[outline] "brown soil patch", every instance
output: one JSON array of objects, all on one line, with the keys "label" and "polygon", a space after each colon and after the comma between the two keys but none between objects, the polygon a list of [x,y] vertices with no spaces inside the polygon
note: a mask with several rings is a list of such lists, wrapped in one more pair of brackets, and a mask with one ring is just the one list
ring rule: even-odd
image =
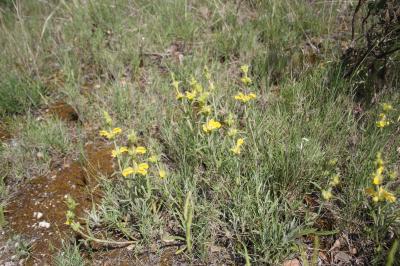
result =
[{"label": "brown soil patch", "polygon": [[[67,239],[75,234],[66,223],[65,225],[66,218],[65,214],[67,209],[65,202],[66,195],[70,195],[78,204],[76,211],[77,216],[83,216],[84,212],[92,206],[94,195],[99,194],[96,190],[97,184],[95,174],[99,172],[104,175],[110,175],[113,170],[111,156],[111,147],[103,145],[98,146],[91,144],[86,146],[87,161],[83,167],[79,162],[74,162],[59,171],[55,171],[49,176],[38,177],[32,180],[20,188],[15,196],[7,207],[6,214],[6,218],[13,233],[19,234],[30,240],[32,245],[32,254],[26,265],[33,265],[39,263],[39,265],[51,264],[52,255],[61,245],[61,239]],[[41,227],[39,222],[46,222],[50,224],[50,228]],[[42,214],[40,218],[33,216],[39,212]]]},{"label": "brown soil patch", "polygon": [[132,251],[130,251],[128,247],[123,249],[116,249],[112,250],[93,253],[91,259],[92,265],[99,265],[110,266],[114,265],[129,266],[135,265],[140,266],[147,266],[154,265],[165,266],[180,265],[185,264],[181,256],[175,255],[176,248],[165,248],[160,254],[152,253],[144,254],[139,256],[135,256]]},{"label": "brown soil patch", "polygon": [[55,103],[49,107],[48,112],[49,113],[56,116],[62,120],[67,121],[78,121],[79,119],[79,117],[77,113],[73,107],[65,102],[60,101]]}]

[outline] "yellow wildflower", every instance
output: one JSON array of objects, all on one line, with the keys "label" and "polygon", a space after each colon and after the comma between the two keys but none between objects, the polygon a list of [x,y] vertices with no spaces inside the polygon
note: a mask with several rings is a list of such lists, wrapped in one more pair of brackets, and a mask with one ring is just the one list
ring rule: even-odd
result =
[{"label": "yellow wildflower", "polygon": [[161,169],[159,171],[159,176],[162,180],[163,179],[165,178],[167,174],[165,170]]},{"label": "yellow wildflower", "polygon": [[122,175],[125,177],[127,176],[135,173],[135,171],[132,167],[128,167],[126,168],[122,171]]},{"label": "yellow wildflower", "polygon": [[396,200],[396,198],[394,194],[385,190],[382,191],[383,197],[387,202],[394,203]]},{"label": "yellow wildflower", "polygon": [[241,78],[241,80],[244,85],[248,85],[251,84],[252,80],[247,76],[245,76]]},{"label": "yellow wildflower", "polygon": [[122,132],[121,128],[115,128],[111,131],[102,130],[99,132],[100,136],[101,136],[105,137],[110,140],[112,139],[118,134]]},{"label": "yellow wildflower", "polygon": [[375,163],[375,164],[378,168],[383,166],[384,165],[384,161],[383,161],[381,152],[377,152]]},{"label": "yellow wildflower", "polygon": [[128,148],[124,146],[122,147],[115,149],[117,150],[112,150],[112,157],[115,157],[113,158],[117,157],[122,154],[126,152],[128,152]]},{"label": "yellow wildflower", "polygon": [[245,103],[251,100],[256,98],[256,94],[252,93],[248,94],[244,94],[241,92],[238,93],[238,94],[233,97],[237,100]]},{"label": "yellow wildflower", "polygon": [[328,202],[333,196],[331,192],[331,189],[330,188],[327,190],[322,190],[322,195],[323,199],[327,200]]},{"label": "yellow wildflower", "polygon": [[396,198],[394,194],[388,191],[384,188],[381,186],[379,186],[377,191],[373,190],[372,188],[368,188],[366,191],[372,198],[374,202],[377,202],[385,200],[388,202],[392,203],[396,201]]},{"label": "yellow wildflower", "polygon": [[244,66],[243,64],[240,68],[244,75],[247,75],[248,73],[249,67],[246,63]]},{"label": "yellow wildflower", "polygon": [[144,176],[147,175],[147,171],[149,167],[150,166],[146,163],[140,163],[135,169],[135,173],[139,174]]},{"label": "yellow wildflower", "polygon": [[330,184],[330,185],[334,187],[335,186],[339,185],[340,181],[340,176],[337,174],[335,174],[332,178]]},{"label": "yellow wildflower", "polygon": [[376,126],[379,128],[383,128],[389,125],[390,123],[385,114],[381,113],[380,115],[379,113],[380,120],[376,122]]},{"label": "yellow wildflower", "polygon": [[208,133],[216,129],[219,129],[221,127],[221,123],[213,119],[212,119],[207,122],[207,123],[203,125],[203,128],[202,126],[204,132]]},{"label": "yellow wildflower", "polygon": [[232,152],[237,155],[240,154],[241,150],[241,146],[244,144],[244,140],[243,138],[239,138],[236,142],[236,145],[232,148],[231,149]]},{"label": "yellow wildflower", "polygon": [[383,176],[381,174],[377,174],[373,176],[373,184],[376,185],[381,185],[383,182]]},{"label": "yellow wildflower", "polygon": [[99,135],[104,137],[108,138],[109,134],[109,132],[105,130],[100,130]]},{"label": "yellow wildflower", "polygon": [[186,91],[186,97],[189,101],[193,101],[196,97],[197,95],[197,91],[193,90],[194,91]]},{"label": "yellow wildflower", "polygon": [[176,94],[176,100],[179,100],[185,98],[185,95],[179,91],[177,91]]},{"label": "yellow wildflower", "polygon": [[138,154],[144,154],[148,151],[147,150],[146,148],[142,146],[139,146],[135,148],[135,153]]},{"label": "yellow wildflower", "polygon": [[122,131],[122,129],[118,127],[114,128],[113,127],[112,133],[115,135],[120,134]]},{"label": "yellow wildflower", "polygon": [[382,106],[382,108],[384,112],[388,112],[394,110],[393,106],[391,104],[387,103],[383,103]]}]

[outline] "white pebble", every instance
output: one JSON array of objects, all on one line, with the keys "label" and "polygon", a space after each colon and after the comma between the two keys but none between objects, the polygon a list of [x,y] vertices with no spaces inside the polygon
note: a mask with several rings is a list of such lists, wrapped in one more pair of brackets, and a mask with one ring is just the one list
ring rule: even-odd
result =
[{"label": "white pebble", "polygon": [[33,215],[33,217],[37,219],[41,219],[43,217],[43,213],[39,212],[34,212]]},{"label": "white pebble", "polygon": [[39,227],[45,228],[49,228],[50,227],[50,223],[49,223],[45,221],[41,221],[40,223],[39,221]]}]

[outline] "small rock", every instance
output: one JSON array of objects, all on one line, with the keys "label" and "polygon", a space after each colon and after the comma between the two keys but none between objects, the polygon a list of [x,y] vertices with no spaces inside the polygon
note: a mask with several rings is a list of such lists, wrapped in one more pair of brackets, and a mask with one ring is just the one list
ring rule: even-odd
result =
[{"label": "small rock", "polygon": [[41,152],[37,152],[36,157],[39,159],[43,159],[44,158],[44,154]]},{"label": "small rock", "polygon": [[50,228],[50,223],[49,223],[45,221],[41,221],[40,223],[39,221],[39,227],[45,228],[47,228],[45,229]]},{"label": "small rock", "polygon": [[37,219],[41,219],[43,217],[43,213],[39,212],[34,212],[33,215],[33,217]]}]

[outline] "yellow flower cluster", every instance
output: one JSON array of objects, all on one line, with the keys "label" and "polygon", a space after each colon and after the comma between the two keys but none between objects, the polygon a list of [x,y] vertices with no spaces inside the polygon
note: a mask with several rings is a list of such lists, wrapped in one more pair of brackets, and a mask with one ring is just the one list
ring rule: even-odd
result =
[{"label": "yellow flower cluster", "polygon": [[243,74],[243,77],[241,78],[241,82],[246,86],[250,84],[251,84],[252,80],[248,77],[248,73],[249,67],[248,65],[242,65],[244,66],[240,66],[242,67],[240,68]]},{"label": "yellow flower cluster", "polygon": [[390,125],[391,122],[389,118],[388,117],[389,112],[393,111],[394,109],[392,105],[388,103],[384,103],[380,106],[382,107],[382,111],[379,115],[379,119],[380,120],[376,121],[376,126],[379,128],[383,128]]},{"label": "yellow flower cluster", "polygon": [[100,136],[106,137],[107,139],[111,140],[113,139],[122,132],[122,129],[118,127],[117,127],[110,130],[102,130],[99,132]]},{"label": "yellow flower cluster", "polygon": [[[216,97],[210,97],[215,89],[215,87],[207,67],[205,67],[203,74],[209,85],[202,86],[202,84],[192,77],[189,83],[189,89],[183,92],[180,88],[180,81],[175,80],[175,77],[172,73],[172,85],[176,93],[176,99],[192,104],[193,107],[198,110],[197,113],[205,116],[205,120],[202,124],[201,128],[204,133],[209,134],[216,132],[221,128],[227,126],[226,132],[228,137],[231,137],[236,139],[230,151],[235,155],[239,155],[245,142],[243,138],[236,138],[239,132],[237,128],[234,126],[235,122],[234,116],[230,113],[223,123],[212,117],[209,116],[217,111],[213,109],[212,106],[217,106],[214,101]],[[233,96],[235,100],[244,103],[246,103],[257,98],[256,94],[252,92],[249,93],[239,92]],[[242,76],[241,81],[246,86],[250,85],[252,82],[248,74],[249,70],[249,65],[243,65],[241,68]]]},{"label": "yellow flower cluster", "polygon": [[[111,152],[111,156],[117,159],[120,172],[122,176],[127,177],[131,175],[137,175],[145,176],[149,174],[150,169],[150,165],[146,162],[136,162],[139,158],[147,153],[147,148],[144,146],[136,145],[138,140],[137,134],[133,130],[127,135],[129,146],[131,147],[123,146],[119,146],[115,140],[114,143],[114,148]],[[110,128],[107,130],[101,130],[100,135],[105,137],[110,140],[114,140],[115,136],[122,133],[122,128],[112,128],[113,122],[110,115],[106,111],[103,114],[105,120],[105,124]],[[167,172],[163,167],[158,164],[159,156],[152,155],[146,160],[149,162],[154,164],[158,170],[159,177],[163,179],[167,176]],[[130,156],[122,156],[127,153]]]},{"label": "yellow flower cluster", "polygon": [[112,151],[112,157],[115,158],[123,154],[123,153],[128,152],[128,148],[124,146],[122,147],[117,148],[113,150]]},{"label": "yellow flower cluster", "polygon": [[[339,175],[337,168],[333,174],[331,171],[326,171],[326,175],[331,175],[327,190],[326,188],[321,191],[322,198],[325,200],[329,201],[333,196],[332,192],[333,188],[339,185],[340,183],[340,173]],[[336,159],[329,160],[328,165],[330,167],[336,168],[335,167],[337,163],[337,159]]]},{"label": "yellow flower cluster", "polygon": [[214,130],[219,129],[221,127],[221,123],[213,119],[210,119],[209,121],[204,124],[202,128],[205,133],[209,133],[213,131]]},{"label": "yellow flower cluster", "polygon": [[[380,152],[378,152],[376,157],[375,164],[376,168],[373,174],[372,175],[372,187],[366,189],[366,193],[371,196],[374,202],[385,201],[392,203],[396,201],[396,198],[394,194],[386,190],[383,185],[384,180],[385,166]],[[390,176],[395,176],[395,174],[391,172]]]},{"label": "yellow flower cluster", "polygon": [[232,149],[231,147],[231,151],[235,154],[237,155],[241,153],[241,147],[244,143],[244,139],[243,138],[239,138],[238,140],[237,138],[236,144]]},{"label": "yellow flower cluster", "polygon": [[256,94],[252,93],[246,94],[241,93],[243,92],[239,92],[238,94],[234,96],[235,99],[244,103],[245,103],[251,100],[256,99]]},{"label": "yellow flower cluster", "polygon": [[141,163],[137,165],[136,165],[133,167],[128,167],[123,170],[122,173],[123,176],[126,177],[133,174],[139,174],[143,176],[146,176],[148,172],[149,166],[147,163]]},{"label": "yellow flower cluster", "polygon": [[[238,92],[234,97],[234,99],[240,102],[245,103],[246,103],[252,100],[256,99],[256,97],[257,97],[255,93],[249,93],[247,94],[242,92]],[[249,77],[248,75],[249,67],[248,65],[244,65],[242,66],[241,67],[242,75],[241,82],[246,86],[250,85],[252,81]]]}]

